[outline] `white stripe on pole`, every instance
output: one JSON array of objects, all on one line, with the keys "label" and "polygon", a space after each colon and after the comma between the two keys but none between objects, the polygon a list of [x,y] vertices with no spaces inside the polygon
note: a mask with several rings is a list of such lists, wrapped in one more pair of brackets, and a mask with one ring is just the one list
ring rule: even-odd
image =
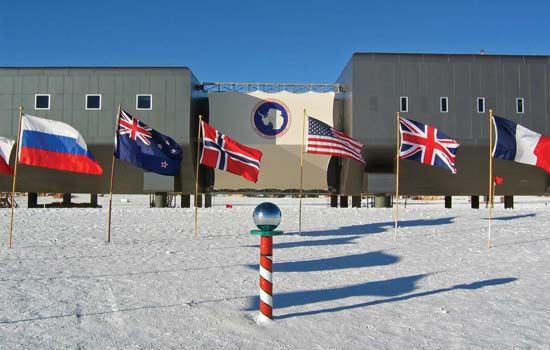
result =
[{"label": "white stripe on pole", "polygon": [[264,291],[260,288],[260,300],[269,305],[269,306],[273,306],[273,300],[272,296],[268,294],[268,293]]}]

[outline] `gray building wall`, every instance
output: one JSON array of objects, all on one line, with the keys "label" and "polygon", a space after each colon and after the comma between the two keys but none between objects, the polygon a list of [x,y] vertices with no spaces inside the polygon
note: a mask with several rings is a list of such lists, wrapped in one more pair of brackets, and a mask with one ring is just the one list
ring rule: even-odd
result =
[{"label": "gray building wall", "polygon": [[[402,194],[482,194],[487,192],[488,150],[488,114],[476,113],[476,97],[486,97],[486,112],[492,107],[497,115],[510,119],[540,133],[549,134],[550,78],[550,58],[545,56],[454,55],[355,53],[336,82],[345,85],[347,91],[339,96],[344,102],[344,130],[366,143],[367,166],[363,169],[350,161],[343,161],[340,189],[343,194],[373,193],[377,190],[367,188],[363,173],[394,173],[396,136],[396,113],[399,109],[400,96],[408,96],[410,108],[402,116],[433,125],[458,140],[461,145],[457,157],[458,174],[453,176],[450,172],[409,161],[401,161],[401,182]],[[498,194],[541,194],[548,188],[548,174],[541,169],[511,162],[495,160],[495,173],[505,177],[505,184],[497,189]],[[439,97],[449,97],[449,113],[440,113]],[[515,104],[518,97],[525,98],[525,114],[517,114]]]},{"label": "gray building wall", "polygon": [[[206,97],[194,88],[199,82],[188,68],[0,68],[0,135],[15,138],[18,126],[19,106],[23,106],[24,112],[32,115],[65,122],[79,130],[91,151],[104,168],[104,176],[82,175],[19,165],[17,191],[40,192],[86,192],[105,193],[109,191],[109,181],[116,115],[119,103],[127,111],[155,129],[172,137],[182,146],[184,151],[181,175],[177,177],[172,190],[192,193],[194,189],[194,166],[191,142],[196,138],[192,133],[197,114],[206,106]],[[143,193],[143,171],[121,161],[117,161],[114,191],[120,193]],[[89,111],[85,109],[85,94],[102,94],[102,105],[99,111]],[[34,94],[51,94],[50,110],[34,110]],[[136,110],[136,94],[152,94],[152,110]],[[1,191],[11,190],[11,179],[3,176],[0,180]],[[16,155],[12,151],[11,165]]]}]

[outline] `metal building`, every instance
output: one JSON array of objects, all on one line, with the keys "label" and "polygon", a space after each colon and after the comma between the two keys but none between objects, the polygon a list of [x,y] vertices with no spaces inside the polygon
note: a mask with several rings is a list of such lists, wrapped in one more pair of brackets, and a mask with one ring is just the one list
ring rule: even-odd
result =
[{"label": "metal building", "polygon": [[[457,155],[458,174],[408,161],[401,161],[401,194],[478,195],[487,193],[488,149],[488,109],[493,108],[497,115],[513,120],[537,132],[550,135],[550,57],[542,56],[456,55],[356,53],[348,63],[335,84],[318,84],[334,92],[333,120],[335,126],[365,143],[366,167],[356,162],[334,158],[323,160],[311,158],[307,173],[315,172],[317,182],[305,185],[314,189],[335,191],[343,195],[394,194],[394,175],[396,136],[396,112],[400,111],[403,116],[433,125],[462,143]],[[19,105],[29,114],[66,122],[80,131],[92,152],[104,168],[105,176],[91,176],[20,166],[17,190],[27,192],[63,192],[108,193],[116,113],[118,105],[159,131],[169,135],[182,145],[184,153],[181,174],[175,178],[152,175],[123,162],[116,162],[115,193],[180,192],[187,194],[194,192],[195,154],[198,114],[209,117],[208,91],[224,87],[218,83],[201,84],[189,69],[184,67],[166,68],[104,68],[91,67],[87,68],[0,68],[0,135],[15,138]],[[505,178],[505,183],[497,189],[499,194],[541,194],[549,190],[550,179],[546,172],[532,166],[496,160],[494,173]],[[262,180],[253,190],[295,190],[298,177],[297,169],[283,164],[298,164],[300,146],[290,141],[269,156],[289,158],[262,174]],[[235,113],[244,121],[223,120],[225,113],[216,113],[212,121],[237,139],[255,136],[249,112],[240,116],[237,109]],[[238,179],[219,175],[217,185],[212,170],[201,169],[200,179],[205,189],[229,188],[235,191],[246,184]],[[292,84],[254,84],[236,83],[227,91],[236,92],[241,88],[271,92],[267,87],[276,87],[276,92],[292,91]],[[11,191],[11,178],[0,176],[0,191]],[[257,143],[268,150],[278,145],[275,141],[265,140]],[[300,128],[300,112],[296,112],[289,128]],[[322,167],[326,167],[326,186],[320,182],[323,178]],[[315,84],[298,84],[311,92]],[[281,186],[281,176],[289,177]]]},{"label": "metal building", "polygon": [[[355,162],[344,161],[341,169],[339,190],[341,194],[356,195],[363,193],[393,193],[396,138],[396,112],[401,111],[402,116],[433,125],[458,140],[461,146],[457,154],[458,175],[453,175],[447,171],[408,161],[401,161],[400,192],[404,194],[467,195],[487,194],[488,178],[488,110],[495,109],[495,114],[512,120],[539,133],[550,134],[550,57],[542,56],[463,55],[355,53],[337,80],[346,90],[336,96],[343,104],[343,116],[335,118],[335,124],[366,144],[367,165],[364,169]],[[494,173],[505,178],[505,184],[497,188],[497,194],[541,194],[548,191],[549,177],[545,171],[535,167],[507,161],[495,160]]]},{"label": "metal building", "polygon": [[[174,138],[183,147],[183,159],[180,177],[174,178],[148,174],[124,162],[117,161],[114,191],[118,193],[139,193],[159,191],[192,193],[194,189],[194,155],[193,148],[197,130],[197,115],[205,113],[208,107],[206,97],[202,90],[195,88],[200,83],[190,70],[184,67],[164,68],[139,67],[131,68],[109,68],[0,68],[0,135],[16,139],[18,124],[19,106],[23,106],[25,113],[68,123],[78,130],[87,142],[89,149],[101,164],[104,170],[104,176],[83,175],[20,165],[18,171],[17,191],[30,192],[66,192],[105,193],[109,191],[109,178],[113,148],[115,118],[119,103],[127,111],[157,130]],[[5,191],[11,190],[11,177],[0,177],[0,190]],[[16,155],[12,151],[11,165]]]}]

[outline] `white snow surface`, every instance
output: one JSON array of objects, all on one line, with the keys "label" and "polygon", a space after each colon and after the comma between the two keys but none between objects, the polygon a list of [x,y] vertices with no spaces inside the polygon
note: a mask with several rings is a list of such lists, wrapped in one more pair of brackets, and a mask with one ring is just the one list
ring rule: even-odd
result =
[{"label": "white snow surface", "polygon": [[[147,196],[118,196],[114,199],[112,243],[106,243],[107,197],[100,198],[103,209],[15,209],[13,249],[7,247],[9,209],[0,210],[3,231],[0,244],[0,349],[550,349],[550,208],[547,197],[516,197],[515,210],[504,210],[501,203],[496,204],[492,229],[494,248],[487,248],[487,209],[470,209],[467,197],[453,198],[454,209],[444,209],[443,201],[408,201],[406,209],[401,207],[399,235],[394,239],[392,209],[330,208],[326,198],[304,200],[302,234],[298,233],[298,199],[248,198],[233,196],[215,196],[213,208],[199,210],[200,233],[194,238],[194,209],[171,208],[150,209]],[[254,205],[270,200],[281,207],[283,236],[274,237],[274,322],[267,324],[257,324],[259,238],[250,234]],[[73,199],[86,202],[87,197]]]}]

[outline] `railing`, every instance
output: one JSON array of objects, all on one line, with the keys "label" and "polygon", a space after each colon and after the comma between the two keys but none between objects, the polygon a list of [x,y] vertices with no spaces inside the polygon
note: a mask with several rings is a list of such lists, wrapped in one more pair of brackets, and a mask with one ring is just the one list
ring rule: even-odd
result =
[{"label": "railing", "polygon": [[17,202],[12,198],[12,196],[11,192],[2,192],[0,196],[0,207],[3,208],[11,208],[13,204],[16,209],[18,206]]},{"label": "railing", "polygon": [[205,92],[213,91],[220,92],[250,92],[254,91],[273,92],[280,92],[284,91],[298,93],[313,91],[314,92],[334,92],[336,93],[345,91],[344,86],[339,84],[315,83],[258,83],[246,82],[242,83],[224,82],[204,82],[201,84],[197,85],[197,90],[201,90]]}]

